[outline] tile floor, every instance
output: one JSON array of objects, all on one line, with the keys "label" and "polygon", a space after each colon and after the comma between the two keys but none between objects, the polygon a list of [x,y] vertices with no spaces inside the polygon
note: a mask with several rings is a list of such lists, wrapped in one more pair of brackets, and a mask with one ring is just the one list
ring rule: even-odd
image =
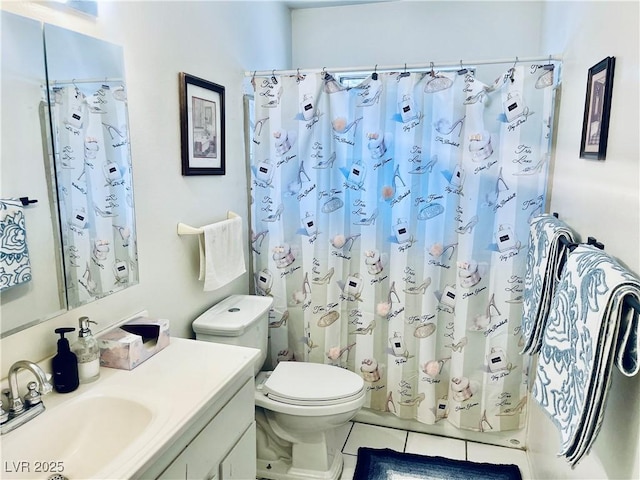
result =
[{"label": "tile floor", "polygon": [[520,469],[523,480],[530,480],[530,476],[526,453],[520,450],[482,444],[455,439],[406,431],[360,423],[351,422],[340,429],[337,436],[337,441],[343,444],[342,450],[344,461],[344,468],[341,480],[352,480],[356,463],[358,447],[389,448],[397,451],[435,456],[440,456],[453,459],[502,464],[516,464]]}]

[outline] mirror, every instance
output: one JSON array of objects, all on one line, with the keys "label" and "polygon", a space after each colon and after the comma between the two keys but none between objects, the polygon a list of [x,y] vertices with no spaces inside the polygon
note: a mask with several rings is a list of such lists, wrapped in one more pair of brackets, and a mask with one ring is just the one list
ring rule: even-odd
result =
[{"label": "mirror", "polygon": [[2,33],[2,199],[26,197],[38,201],[17,209],[24,218],[27,248],[31,269],[30,280],[16,285],[4,285],[3,256],[0,260],[1,337],[6,336],[74,308],[123,289],[138,282],[136,239],[126,94],[122,48],[93,38],[6,12],[1,10]]},{"label": "mirror", "polygon": [[121,290],[138,281],[137,257],[131,163],[123,55],[121,47],[45,23],[44,28],[52,131],[62,242],[66,292],[68,307],[73,308]]},{"label": "mirror", "polygon": [[[8,271],[16,265],[13,261],[10,266],[0,264],[2,289],[0,293],[2,313],[2,336],[7,335],[39,321],[47,319],[66,311],[66,299],[64,294],[58,219],[55,201],[55,192],[50,181],[52,170],[51,160],[48,156],[46,129],[41,119],[46,118],[46,104],[43,100],[45,92],[43,88],[46,83],[42,23],[2,11],[1,20],[2,43],[1,48],[1,139],[1,183],[2,199],[26,197],[37,202],[24,207],[21,213],[24,217],[31,274],[31,280],[11,286],[14,282],[8,276]],[[3,245],[2,254],[8,264],[11,255]]]}]

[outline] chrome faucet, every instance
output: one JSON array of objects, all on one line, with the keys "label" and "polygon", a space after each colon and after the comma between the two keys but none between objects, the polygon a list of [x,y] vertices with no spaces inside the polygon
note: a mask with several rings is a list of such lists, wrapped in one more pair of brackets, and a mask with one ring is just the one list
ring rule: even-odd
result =
[{"label": "chrome faucet", "polygon": [[[9,385],[9,412],[3,410],[0,401],[0,422],[1,434],[7,433],[27,422],[44,411],[44,405],[41,399],[41,395],[46,395],[52,391],[52,386],[47,380],[45,372],[36,364],[27,360],[22,360],[14,363],[10,368],[8,377]],[[20,369],[30,370],[36,378],[38,382],[29,382],[28,387],[28,391],[23,400],[20,396],[17,375]]]}]

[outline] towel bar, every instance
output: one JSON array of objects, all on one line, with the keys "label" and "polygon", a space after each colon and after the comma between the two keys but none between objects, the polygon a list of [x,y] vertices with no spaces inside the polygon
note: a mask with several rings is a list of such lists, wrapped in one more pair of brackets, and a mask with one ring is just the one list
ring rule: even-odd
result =
[{"label": "towel bar", "polygon": [[39,201],[35,199],[31,199],[28,197],[20,197],[19,199],[24,207],[38,202]]},{"label": "towel bar", "polygon": [[[640,315],[640,301],[630,296],[625,296],[624,302],[628,307],[634,310]],[[580,244],[571,242],[564,237],[560,237],[559,241],[571,251],[572,251]],[[604,245],[593,237],[588,237],[587,244],[594,246],[602,250],[604,249]],[[553,216],[557,216],[555,212]]]},{"label": "towel bar", "polygon": [[[177,228],[177,235],[195,235],[203,233],[203,229],[198,227],[193,227],[183,223],[178,223]],[[227,219],[239,217],[239,215],[232,211],[227,211]]]},{"label": "towel bar", "polygon": [[637,314],[640,314],[640,302],[636,299],[635,298],[630,296],[626,296],[624,300],[624,303],[630,308],[636,311]]}]

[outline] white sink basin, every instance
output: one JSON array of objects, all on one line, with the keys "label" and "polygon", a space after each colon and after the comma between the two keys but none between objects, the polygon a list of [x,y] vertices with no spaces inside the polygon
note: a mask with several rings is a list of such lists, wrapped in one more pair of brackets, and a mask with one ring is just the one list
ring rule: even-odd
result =
[{"label": "white sink basin", "polygon": [[[70,479],[90,479],[111,462],[133,442],[143,434],[154,418],[153,410],[138,401],[127,398],[87,392],[53,408],[47,409],[39,416],[7,435],[3,436],[2,451],[3,478],[46,478],[53,474],[58,473]],[[25,476],[27,467],[31,475]]]},{"label": "white sink basin", "polygon": [[[65,394],[52,393],[43,397],[45,411],[25,424],[0,437],[0,479],[41,480],[59,474],[71,480],[120,480],[139,477],[151,469],[158,474],[168,465],[166,455],[191,427],[196,428],[199,414],[218,404],[224,405],[227,385],[234,381],[245,382],[244,377],[238,374],[250,375],[253,371],[251,366],[259,353],[254,349],[174,338],[170,345],[131,371],[102,368],[100,378],[95,382],[80,386],[76,391]],[[27,378],[18,383],[24,388]],[[177,396],[175,392],[189,392]]]}]

